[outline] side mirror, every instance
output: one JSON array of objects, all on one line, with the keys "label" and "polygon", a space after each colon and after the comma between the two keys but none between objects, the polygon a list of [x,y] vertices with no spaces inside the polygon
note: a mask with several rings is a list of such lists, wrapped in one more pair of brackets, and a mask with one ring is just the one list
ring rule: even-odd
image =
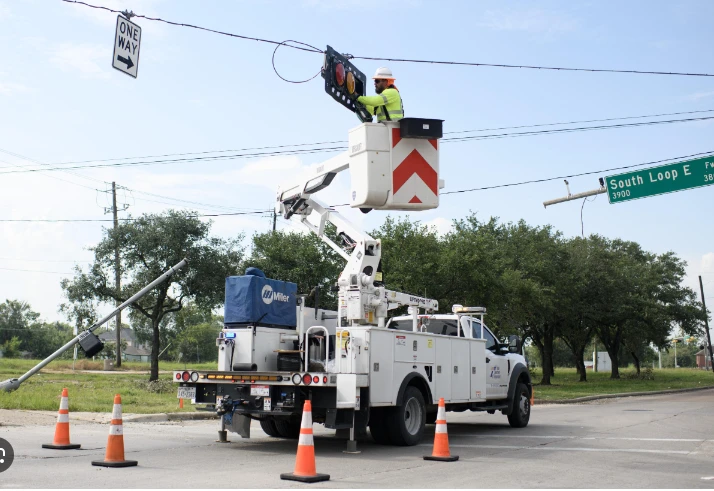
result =
[{"label": "side mirror", "polygon": [[510,335],[508,339],[508,351],[512,353],[521,353],[522,351],[522,342],[520,338],[518,336],[514,335]]}]

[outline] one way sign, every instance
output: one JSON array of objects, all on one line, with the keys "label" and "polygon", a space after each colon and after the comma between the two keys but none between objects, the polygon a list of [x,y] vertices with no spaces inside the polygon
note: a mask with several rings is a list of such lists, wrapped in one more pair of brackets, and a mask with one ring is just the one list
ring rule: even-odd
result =
[{"label": "one way sign", "polygon": [[139,58],[141,35],[141,28],[124,17],[119,15],[117,19],[113,57],[113,67],[135,78],[137,77]]}]

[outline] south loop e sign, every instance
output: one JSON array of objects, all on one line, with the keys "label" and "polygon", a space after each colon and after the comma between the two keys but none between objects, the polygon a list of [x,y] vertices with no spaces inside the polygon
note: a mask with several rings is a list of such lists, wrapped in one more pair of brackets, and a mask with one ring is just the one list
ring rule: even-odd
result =
[{"label": "south loop e sign", "polygon": [[141,35],[141,28],[124,17],[119,15],[117,19],[113,57],[113,67],[135,78],[137,77],[139,58]]}]

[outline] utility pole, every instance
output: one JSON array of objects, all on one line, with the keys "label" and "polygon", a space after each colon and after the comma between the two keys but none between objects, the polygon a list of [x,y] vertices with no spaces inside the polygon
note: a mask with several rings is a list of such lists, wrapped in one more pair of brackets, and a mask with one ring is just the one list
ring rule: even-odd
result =
[{"label": "utility pole", "polygon": [[[118,237],[115,237],[115,283],[117,298],[121,293],[121,275],[119,253],[119,242]],[[121,367],[121,310],[116,315],[116,358],[115,367]],[[116,183],[112,181],[112,204],[114,231],[117,232],[118,224],[118,215],[116,193]],[[119,300],[116,300],[117,307],[120,303]]]},{"label": "utility pole", "polygon": [[[121,311],[118,311],[115,318],[116,324],[116,355],[115,366],[120,368],[121,364]],[[119,252],[119,242],[118,237],[115,240],[115,290],[118,297],[121,292],[121,274]],[[113,222],[115,233],[118,227],[118,212],[116,190],[116,183],[112,181],[112,207],[104,209],[105,214],[111,212],[113,215]],[[128,205],[124,204],[121,212],[127,209]],[[116,299],[116,305],[118,306],[121,302]]]},{"label": "utility pole", "polygon": [[275,232],[276,230],[276,222],[277,214],[274,208],[273,211],[273,216],[272,231]]},{"label": "utility pole", "polygon": [[[708,321],[708,316],[705,301],[702,279],[701,274],[699,277],[700,288],[705,318],[705,326],[707,338],[709,355],[710,364],[714,364],[714,359],[712,347],[710,331]],[[705,353],[705,367],[707,367],[706,357]],[[714,365],[711,366],[714,372]]]}]

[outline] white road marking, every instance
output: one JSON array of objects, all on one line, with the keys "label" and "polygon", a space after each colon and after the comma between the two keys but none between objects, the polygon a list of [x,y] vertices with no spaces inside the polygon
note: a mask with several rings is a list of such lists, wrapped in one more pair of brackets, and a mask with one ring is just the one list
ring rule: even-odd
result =
[{"label": "white road marking", "polygon": [[714,476],[709,476],[707,477],[701,477],[702,480],[714,480]]},{"label": "white road marking", "polygon": [[[566,447],[557,447],[540,445],[531,447],[525,446],[491,445],[477,445],[455,444],[448,445],[453,448],[472,448],[495,449],[520,450],[540,450],[563,451],[570,452],[574,451],[585,452],[610,452],[633,453],[671,454],[679,454],[683,455],[694,454],[698,452],[670,450],[630,449],[604,448]],[[431,447],[433,444],[419,444],[422,446]]]},{"label": "white road marking", "polygon": [[708,441],[710,442],[714,442],[714,440],[697,439],[659,438],[641,438],[619,437],[585,437],[565,435],[508,435],[497,434],[493,435],[475,434],[452,434],[449,436],[453,438],[464,437],[487,438],[514,438],[521,439],[526,438],[549,439],[569,439],[592,440],[615,440],[638,441],[650,441],[673,442],[692,442],[699,443]]}]

